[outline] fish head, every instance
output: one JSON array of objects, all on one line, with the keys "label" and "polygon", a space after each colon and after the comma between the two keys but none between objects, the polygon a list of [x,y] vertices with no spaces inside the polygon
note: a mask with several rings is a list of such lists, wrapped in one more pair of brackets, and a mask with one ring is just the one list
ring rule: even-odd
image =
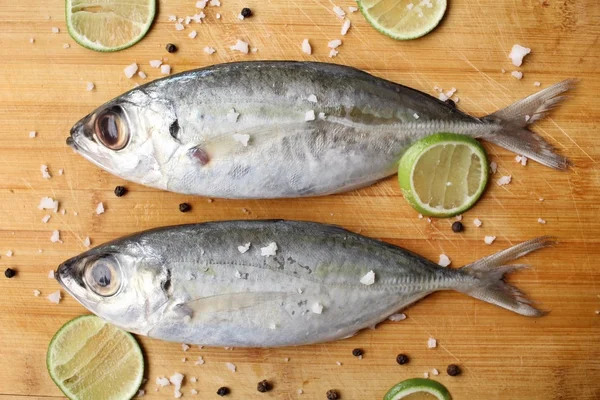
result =
[{"label": "fish head", "polygon": [[170,289],[170,271],[163,269],[164,262],[141,245],[125,241],[125,243],[113,242],[95,248],[63,262],[56,271],[55,277],[68,293],[90,311],[107,321],[126,330],[137,333],[146,334],[161,316],[161,312],[168,304],[171,296]]},{"label": "fish head", "polygon": [[135,89],[112,100],[96,109],[76,123],[72,128],[66,142],[71,147],[89,161],[113,174],[128,180],[156,187],[161,187],[162,172],[165,165],[180,145],[170,132],[178,128],[176,116],[168,100],[149,96],[144,90]]}]

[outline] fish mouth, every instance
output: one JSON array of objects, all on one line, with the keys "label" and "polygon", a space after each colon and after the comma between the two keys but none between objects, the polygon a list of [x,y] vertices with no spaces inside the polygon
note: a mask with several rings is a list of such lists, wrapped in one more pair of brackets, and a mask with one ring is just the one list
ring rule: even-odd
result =
[{"label": "fish mouth", "polygon": [[86,289],[83,279],[83,273],[82,269],[78,267],[78,260],[74,259],[70,259],[59,265],[54,275],[59,284],[72,296],[78,299],[78,292],[80,291],[84,292]]}]

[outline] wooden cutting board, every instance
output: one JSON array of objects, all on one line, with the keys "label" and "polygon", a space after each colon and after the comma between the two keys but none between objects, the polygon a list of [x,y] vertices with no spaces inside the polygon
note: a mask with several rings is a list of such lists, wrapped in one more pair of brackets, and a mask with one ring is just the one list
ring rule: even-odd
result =
[{"label": "wooden cutting board", "polygon": [[[11,280],[0,277],[0,399],[61,397],[46,371],[45,354],[50,338],[64,322],[87,311],[66,294],[58,306],[45,298],[60,287],[46,275],[62,261],[84,250],[83,239],[88,235],[95,245],[131,232],[163,225],[212,220],[282,218],[332,223],[404,247],[436,261],[441,253],[446,253],[457,267],[534,236],[557,235],[561,244],[523,259],[534,267],[509,278],[551,314],[539,319],[525,318],[454,292],[435,293],[406,311],[406,321],[387,322],[347,340],[329,344],[272,350],[192,348],[184,353],[180,345],[140,338],[147,358],[147,398],[172,398],[173,387],[155,391],[155,377],[179,372],[199,378],[196,385],[187,380],[182,390],[186,399],[194,387],[202,399],[213,399],[218,386],[231,387],[230,398],[325,399],[326,390],[338,389],[343,399],[380,399],[395,382],[427,373],[448,387],[456,399],[600,399],[600,268],[597,261],[600,254],[600,45],[600,8],[596,0],[507,0],[487,1],[451,0],[445,20],[433,33],[417,41],[397,42],[378,34],[358,12],[348,15],[353,25],[346,37],[340,35],[341,20],[333,14],[332,6],[352,7],[353,1],[222,0],[222,7],[206,9],[206,22],[177,32],[167,16],[195,14],[194,1],[160,1],[156,22],[146,38],[129,50],[105,55],[81,48],[67,34],[62,0],[0,2],[0,166],[0,269],[15,268],[19,274]],[[481,117],[536,91],[562,79],[574,77],[581,80],[568,101],[534,129],[573,161],[574,167],[567,172],[555,171],[532,162],[524,167],[515,162],[515,155],[493,146],[485,145],[499,168],[481,202],[464,216],[465,233],[452,234],[450,220],[421,220],[402,198],[395,177],[367,189],[322,198],[268,201],[234,201],[189,197],[129,184],[98,169],[65,146],[65,139],[73,123],[97,106],[145,80],[125,77],[122,69],[135,61],[151,80],[161,75],[147,61],[162,58],[177,72],[221,62],[237,60],[280,59],[325,61],[350,65],[434,95],[436,85],[444,89],[457,88],[460,109]],[[514,69],[507,56],[515,42],[533,49],[521,68],[523,79],[518,81],[509,74]],[[42,196],[56,197],[66,214],[52,214],[48,224],[40,222],[45,213],[36,208]],[[240,38],[259,50],[246,56],[228,49]],[[343,38],[338,57],[329,59],[327,41]],[[264,395],[256,391],[257,381],[271,379],[275,390]],[[453,378],[444,373],[449,363],[460,364],[464,374]],[[131,190],[123,199],[113,196],[114,186],[124,184]],[[312,57],[300,52],[302,39],[309,38],[314,50]],[[254,17],[241,21],[236,17],[246,5],[254,11]],[[402,367],[395,363],[397,353],[409,354],[412,362]],[[504,175],[512,175],[512,184],[500,187],[494,182]],[[180,214],[178,204],[185,201],[193,205],[192,213]],[[51,230],[60,230],[63,243],[50,243]],[[42,179],[39,167],[47,163],[53,178]],[[176,55],[163,51],[168,41],[180,46]],[[352,348],[362,348],[366,354],[361,361],[351,355]],[[103,202],[107,212],[97,216],[94,211],[98,202]],[[437,349],[426,348],[429,336],[438,340]],[[498,237],[490,247],[483,242],[486,234]],[[211,57],[203,52],[205,45],[218,49]],[[224,362],[236,363],[238,372],[229,372]],[[199,355],[207,362],[200,367],[193,364]],[[96,84],[92,92],[85,91],[87,81]],[[474,217],[484,222],[480,229],[473,226]],[[187,37],[192,29],[199,31],[196,39]],[[29,131],[37,131],[37,138],[29,139]]]}]

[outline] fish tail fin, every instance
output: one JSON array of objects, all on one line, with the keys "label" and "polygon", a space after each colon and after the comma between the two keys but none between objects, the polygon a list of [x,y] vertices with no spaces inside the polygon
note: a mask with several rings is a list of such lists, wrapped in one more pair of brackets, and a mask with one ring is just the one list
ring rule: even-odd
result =
[{"label": "fish tail fin", "polygon": [[528,130],[527,126],[545,117],[548,112],[557,106],[563,100],[567,98],[563,93],[574,87],[577,81],[573,79],[568,79],[551,86],[512,104],[507,107],[485,117],[482,120],[500,125],[500,129],[486,134],[482,134],[481,138],[515,153],[529,158],[549,167],[561,170],[567,169],[570,163],[567,158],[557,153],[555,148],[535,132]]},{"label": "fish tail fin", "polygon": [[520,269],[527,268],[529,265],[505,265],[505,263],[516,259],[536,250],[557,244],[552,237],[544,236],[521,243],[463,267],[459,271],[473,278],[475,283],[469,282],[466,287],[456,289],[473,297],[504,308],[525,316],[531,316],[538,317],[544,315],[548,312],[537,309],[531,305],[531,301],[517,288],[504,281],[505,275]]}]

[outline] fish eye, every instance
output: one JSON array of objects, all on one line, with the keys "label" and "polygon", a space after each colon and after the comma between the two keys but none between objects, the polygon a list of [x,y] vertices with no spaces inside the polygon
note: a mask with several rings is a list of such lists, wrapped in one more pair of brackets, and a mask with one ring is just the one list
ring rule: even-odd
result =
[{"label": "fish eye", "polygon": [[99,141],[106,147],[115,151],[123,149],[127,145],[129,138],[129,131],[121,107],[115,106],[101,111],[96,118],[95,123],[95,134]]},{"label": "fish eye", "polygon": [[118,263],[112,257],[104,257],[93,260],[86,265],[84,273],[84,279],[87,286],[95,293],[100,296],[107,297],[116,294],[120,287],[121,280],[120,277],[120,269]]}]

